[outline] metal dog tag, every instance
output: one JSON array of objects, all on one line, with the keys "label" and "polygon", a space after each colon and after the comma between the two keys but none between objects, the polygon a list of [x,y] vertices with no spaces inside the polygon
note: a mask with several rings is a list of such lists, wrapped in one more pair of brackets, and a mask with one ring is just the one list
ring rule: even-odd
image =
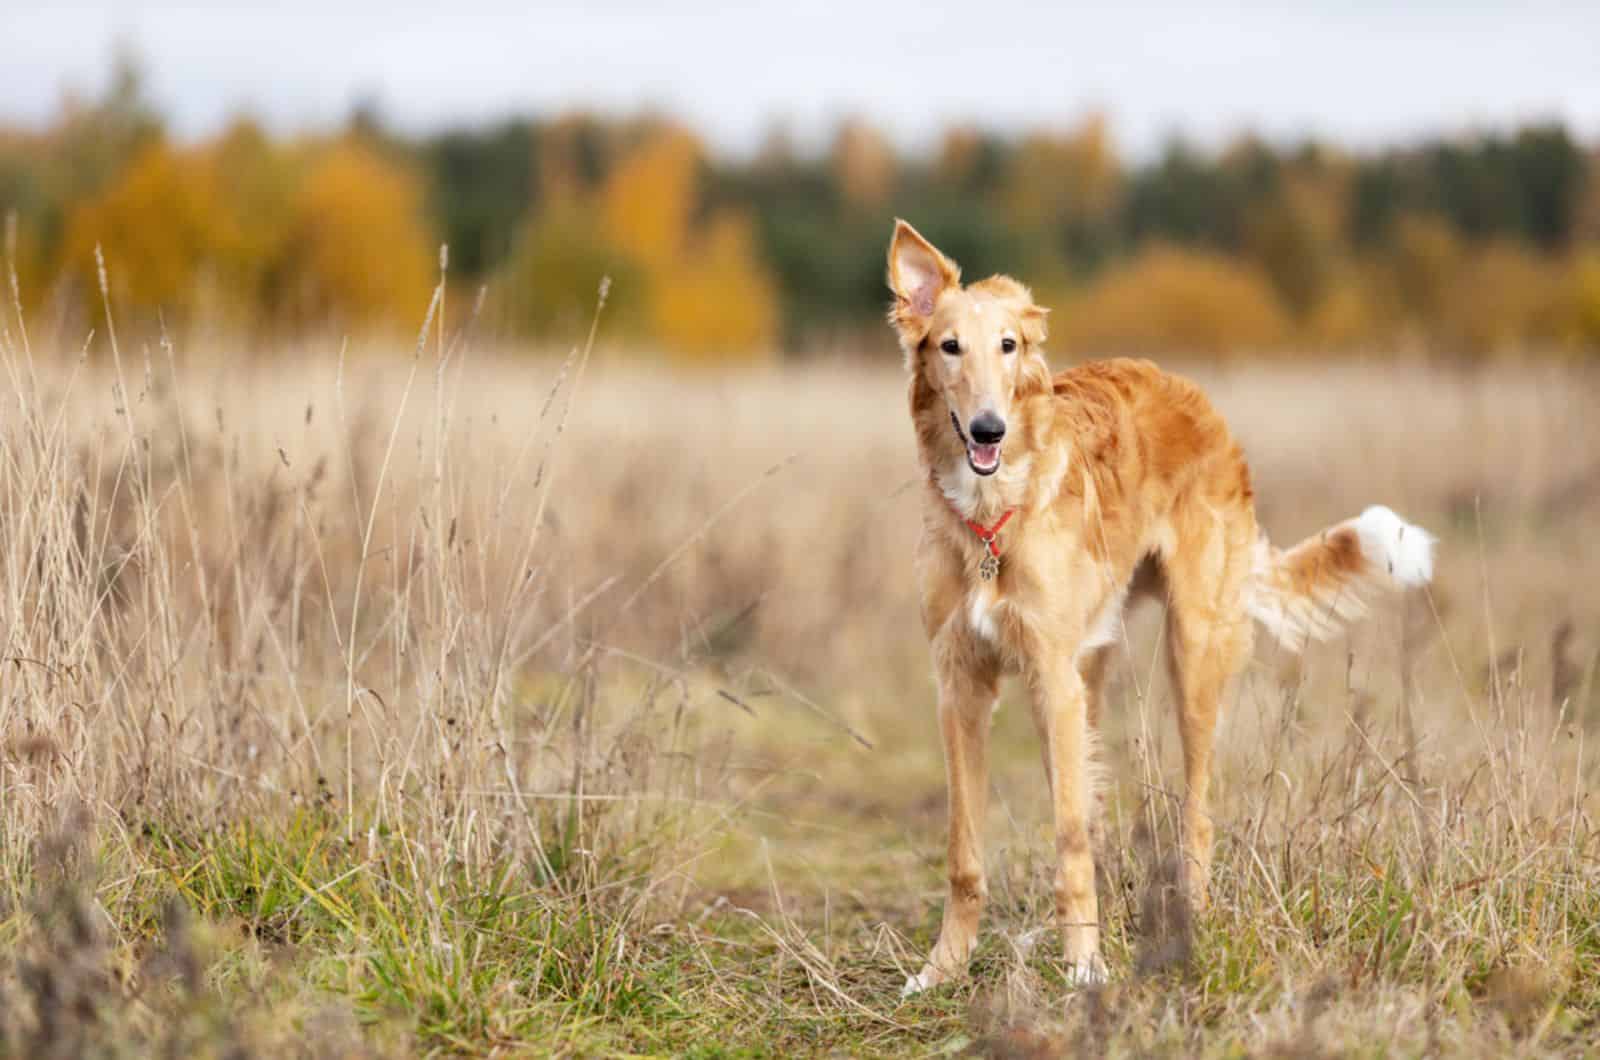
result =
[{"label": "metal dog tag", "polygon": [[979,565],[979,573],[982,580],[987,581],[993,580],[998,574],[1000,567],[1000,561],[998,557],[986,551]]}]

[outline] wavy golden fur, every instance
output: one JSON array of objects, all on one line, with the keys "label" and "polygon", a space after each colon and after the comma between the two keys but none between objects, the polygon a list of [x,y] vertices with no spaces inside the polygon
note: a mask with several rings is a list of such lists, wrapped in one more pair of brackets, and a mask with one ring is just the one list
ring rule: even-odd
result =
[{"label": "wavy golden fur", "polygon": [[[1052,376],[1043,353],[1047,315],[1022,284],[1001,275],[962,287],[959,268],[901,220],[889,249],[890,320],[905,352],[918,455],[926,476],[923,535],[917,555],[923,618],[934,661],[948,781],[948,895],[941,932],[925,967],[906,990],[925,989],[962,970],[974,945],[986,888],[980,835],[987,799],[987,737],[1000,677],[1014,671],[1024,679],[1043,746],[1056,835],[1055,896],[1067,960],[1078,983],[1104,980],[1090,833],[1092,743],[1110,649],[1131,596],[1156,595],[1167,604],[1167,643],[1184,755],[1183,892],[1196,907],[1205,904],[1213,827],[1208,808],[1208,784],[1219,702],[1251,650],[1254,617],[1292,649],[1358,615],[1369,589],[1420,584],[1431,576],[1431,537],[1385,508],[1374,508],[1285,552],[1271,548],[1257,528],[1249,469],[1240,446],[1197,386],[1146,361],[1119,359],[1086,363]],[[985,547],[967,521],[990,526],[1012,511],[996,540],[1002,563],[993,581],[978,574]]]}]

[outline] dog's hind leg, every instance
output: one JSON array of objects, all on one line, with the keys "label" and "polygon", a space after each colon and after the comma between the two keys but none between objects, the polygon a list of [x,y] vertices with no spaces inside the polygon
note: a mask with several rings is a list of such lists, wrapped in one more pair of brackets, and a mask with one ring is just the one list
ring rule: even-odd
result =
[{"label": "dog's hind leg", "polygon": [[903,993],[908,995],[934,986],[964,971],[976,941],[981,912],[987,894],[982,835],[988,800],[988,740],[999,677],[998,661],[991,656],[974,659],[968,651],[959,662],[946,658],[939,663],[939,720],[946,764],[948,805],[948,894],[939,938],[922,971],[907,981]]},{"label": "dog's hind leg", "polygon": [[1102,645],[1080,655],[1077,661],[1077,668],[1085,686],[1087,723],[1091,732],[1099,732],[1105,688],[1109,674],[1114,648],[1110,645]]},{"label": "dog's hind leg", "polygon": [[1182,821],[1183,862],[1180,880],[1185,897],[1194,909],[1207,906],[1214,829],[1209,800],[1214,743],[1222,695],[1250,652],[1253,630],[1243,603],[1249,569],[1248,548],[1230,541],[1219,524],[1213,537],[1201,547],[1182,548],[1168,560],[1169,587],[1167,648],[1183,750],[1186,787]]},{"label": "dog's hind leg", "polygon": [[[1104,645],[1080,654],[1077,660],[1077,667],[1085,687],[1086,703],[1086,719],[1090,744],[1089,765],[1091,772],[1090,832],[1093,848],[1100,857],[1106,850],[1105,839],[1106,815],[1105,811],[1106,795],[1098,767],[1096,751],[1100,741],[1105,693],[1115,649],[1110,645]],[[1050,766],[1047,760],[1046,770],[1048,776]]]},{"label": "dog's hind leg", "polygon": [[1084,680],[1073,663],[1043,658],[1027,676],[1033,699],[1034,714],[1043,744],[1054,816],[1057,862],[1054,885],[1057,920],[1062,932],[1065,956],[1073,982],[1080,985],[1104,982],[1107,973],[1099,952],[1099,920],[1089,819],[1091,807],[1091,740],[1088,722],[1088,698]]}]

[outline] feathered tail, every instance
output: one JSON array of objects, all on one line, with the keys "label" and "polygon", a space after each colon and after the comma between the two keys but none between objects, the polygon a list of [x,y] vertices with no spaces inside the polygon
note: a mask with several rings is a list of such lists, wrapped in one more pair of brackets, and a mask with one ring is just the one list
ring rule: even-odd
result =
[{"label": "feathered tail", "polygon": [[1372,506],[1356,518],[1339,523],[1285,550],[1272,547],[1264,536],[1258,540],[1248,610],[1289,650],[1300,652],[1310,640],[1325,640],[1366,612],[1368,599],[1379,591],[1421,586],[1431,580],[1434,537],[1383,506]]}]

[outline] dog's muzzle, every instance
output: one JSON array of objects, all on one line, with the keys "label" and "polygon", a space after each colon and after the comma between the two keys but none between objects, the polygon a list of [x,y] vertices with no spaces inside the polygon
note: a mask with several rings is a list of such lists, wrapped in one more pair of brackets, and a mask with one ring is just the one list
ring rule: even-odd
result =
[{"label": "dog's muzzle", "polygon": [[963,429],[955,412],[951,410],[950,414],[953,427],[965,446],[969,467],[979,476],[993,475],[1000,466],[1001,446],[1005,431],[1005,422],[992,412],[981,413],[973,419],[971,437]]}]

